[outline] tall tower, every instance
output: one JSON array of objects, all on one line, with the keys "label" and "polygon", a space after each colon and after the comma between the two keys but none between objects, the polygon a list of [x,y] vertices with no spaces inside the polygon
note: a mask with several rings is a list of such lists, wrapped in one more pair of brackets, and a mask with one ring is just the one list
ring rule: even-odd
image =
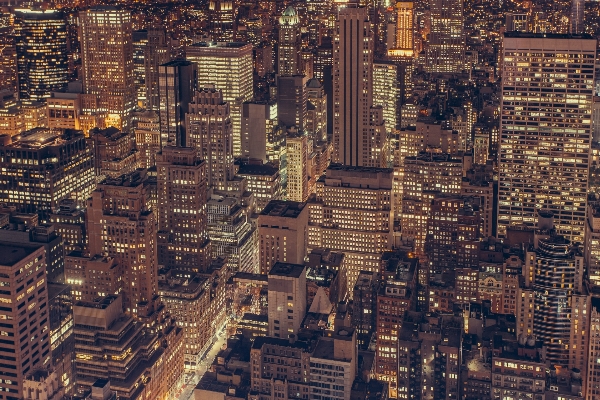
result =
[{"label": "tall tower", "polygon": [[159,230],[158,237],[158,257],[161,265],[197,272],[204,272],[210,263],[210,246],[207,233],[207,182],[206,163],[199,158],[198,149],[188,147],[166,146],[157,156],[158,223]]},{"label": "tall tower", "polygon": [[187,146],[199,149],[200,153],[200,158],[206,161],[207,166],[208,186],[221,191],[229,190],[227,182],[233,179],[234,173],[233,142],[233,135],[229,104],[223,101],[222,92],[215,89],[203,89],[195,92],[185,117],[186,133],[187,137],[186,141]]},{"label": "tall tower", "polygon": [[167,41],[166,32],[163,27],[153,27],[148,29],[147,34],[147,44],[145,50],[144,58],[146,97],[146,110],[158,111],[159,107],[159,66],[164,64],[170,61],[170,49]]},{"label": "tall tower", "polygon": [[334,78],[333,87],[334,94],[333,109],[334,115],[333,128],[334,154],[333,158],[335,162],[355,166],[379,167],[384,165],[385,126],[372,126],[371,120],[382,120],[382,116],[375,119],[373,113],[381,112],[381,108],[373,109],[372,103],[373,36],[366,8],[360,7],[350,2],[345,8],[340,9],[336,25],[334,44],[333,74]]},{"label": "tall tower", "polygon": [[241,132],[242,110],[243,103],[253,99],[253,52],[251,44],[243,43],[206,43],[200,42],[186,48],[186,59],[198,64],[198,87],[208,87],[212,84],[217,89],[222,91],[224,101],[229,103],[233,128],[233,147],[235,157],[241,155]]},{"label": "tall tower", "polygon": [[83,110],[84,114],[96,114],[107,125],[115,126],[119,129],[124,130],[131,128],[131,114],[136,104],[136,93],[134,81],[133,49],[132,36],[132,24],[130,12],[111,6],[96,6],[80,12],[79,19],[82,65],[82,77],[84,93]]},{"label": "tall tower", "polygon": [[235,35],[235,13],[234,2],[231,0],[211,0],[209,3],[209,30],[213,36],[213,40],[216,42],[233,42]]},{"label": "tall tower", "polygon": [[185,146],[186,135],[185,132],[185,115],[197,85],[197,78],[196,65],[191,62],[183,60],[175,60],[159,66],[159,99],[161,142],[161,146],[172,145],[176,145]]},{"label": "tall tower", "polygon": [[66,22],[62,13],[54,10],[41,11],[24,9],[15,11],[15,29],[18,87],[19,100],[26,102],[39,101],[49,97],[51,92],[60,89],[67,84],[68,69],[67,48],[66,42],[67,38]]},{"label": "tall tower", "polygon": [[300,74],[300,55],[301,45],[300,22],[295,9],[290,5],[279,19],[279,30],[278,53],[277,71],[280,76],[288,76]]},{"label": "tall tower", "polygon": [[398,2],[395,7],[396,13],[395,44],[392,49],[388,50],[388,55],[396,57],[400,56],[413,58],[414,54],[414,2]]},{"label": "tall tower", "polygon": [[427,72],[461,72],[464,68],[465,37],[463,31],[464,18],[463,13],[463,0],[432,0],[430,4],[431,20],[431,30],[426,55],[426,68]]},{"label": "tall tower", "polygon": [[[554,214],[555,227],[559,233],[574,241],[582,242],[584,237],[588,182],[588,173],[592,132],[591,123],[596,39],[573,38],[566,35],[555,35],[549,36],[514,33],[505,33],[504,42],[504,58],[499,159],[498,236],[505,236],[508,225],[520,224],[536,227],[535,211],[543,208],[551,210]],[[540,56],[533,49],[545,49]]]},{"label": "tall tower", "polygon": [[585,4],[585,0],[572,0],[570,18],[570,33],[575,35],[585,33],[585,23],[584,16]]},{"label": "tall tower", "polygon": [[88,200],[87,209],[87,217],[89,241],[88,248],[91,255],[103,254],[113,258],[124,269],[124,298],[125,310],[132,315],[137,315],[157,293],[157,279],[158,269],[156,245],[156,217],[149,204],[149,189],[144,170],[112,179],[101,182]]}]

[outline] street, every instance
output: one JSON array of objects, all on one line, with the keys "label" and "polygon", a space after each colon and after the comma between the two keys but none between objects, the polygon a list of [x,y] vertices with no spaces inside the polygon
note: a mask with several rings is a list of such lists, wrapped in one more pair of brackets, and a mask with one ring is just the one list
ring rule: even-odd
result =
[{"label": "street", "polygon": [[195,373],[189,373],[185,375],[185,379],[186,383],[183,387],[183,392],[178,398],[178,400],[188,400],[193,399],[194,388],[212,364],[216,356],[226,342],[227,336],[224,329],[219,331],[217,339],[212,346],[206,355],[201,361],[200,366]]}]

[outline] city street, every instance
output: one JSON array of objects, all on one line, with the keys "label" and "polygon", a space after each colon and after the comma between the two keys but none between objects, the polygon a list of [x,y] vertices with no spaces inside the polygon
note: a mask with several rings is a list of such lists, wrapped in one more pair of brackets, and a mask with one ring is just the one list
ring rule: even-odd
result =
[{"label": "city street", "polygon": [[206,355],[202,360],[200,366],[196,372],[186,374],[185,379],[187,383],[183,387],[183,392],[178,398],[178,400],[189,400],[193,399],[194,388],[212,364],[216,356],[226,342],[227,337],[225,332],[222,328],[216,340]]}]

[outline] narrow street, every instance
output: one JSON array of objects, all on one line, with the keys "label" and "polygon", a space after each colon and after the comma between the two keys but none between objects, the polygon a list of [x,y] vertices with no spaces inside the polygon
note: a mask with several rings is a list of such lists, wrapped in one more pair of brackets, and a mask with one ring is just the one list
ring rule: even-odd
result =
[{"label": "narrow street", "polygon": [[206,355],[202,360],[199,369],[194,373],[189,373],[185,375],[185,379],[186,383],[183,387],[183,392],[179,395],[178,400],[189,400],[193,399],[194,388],[212,364],[216,356],[226,342],[227,336],[225,330],[221,330],[216,340]]}]

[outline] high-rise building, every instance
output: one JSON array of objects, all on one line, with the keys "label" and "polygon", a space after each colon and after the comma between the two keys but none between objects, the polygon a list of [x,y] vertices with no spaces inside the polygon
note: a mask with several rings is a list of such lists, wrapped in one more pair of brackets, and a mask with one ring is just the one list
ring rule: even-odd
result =
[{"label": "high-rise building", "polygon": [[309,250],[316,248],[328,248],[334,251],[344,252],[348,270],[348,278],[347,287],[353,287],[360,271],[378,271],[381,252],[387,249],[393,227],[392,214],[392,183],[393,169],[356,167],[335,164],[330,164],[326,171],[324,179],[320,179],[316,184],[316,196],[311,198],[307,204],[309,211],[308,243]]},{"label": "high-rise building", "polygon": [[402,78],[401,68],[396,62],[390,61],[376,61],[373,65],[373,104],[381,106],[383,111],[383,118],[385,122],[386,129],[389,131],[400,128],[400,109],[403,97]]},{"label": "high-rise building", "polygon": [[279,29],[278,52],[277,73],[281,76],[291,76],[301,74],[300,68],[301,46],[300,20],[294,8],[290,5],[279,19]]},{"label": "high-rise building", "polygon": [[170,62],[170,49],[164,27],[150,27],[147,31],[147,43],[144,52],[145,83],[146,95],[146,110],[158,111],[160,102],[159,97],[159,66]]},{"label": "high-rise building", "polygon": [[254,159],[261,160],[265,163],[269,162],[278,167],[280,171],[282,188],[285,186],[287,178],[286,171],[287,167],[286,152],[286,131],[279,126],[277,115],[277,103],[268,103],[248,102],[243,104],[242,113],[242,156]]},{"label": "high-rise building", "polygon": [[434,73],[441,72],[447,72],[460,73],[465,67],[465,61],[464,57],[465,47],[465,36],[463,30],[464,19],[463,10],[463,0],[432,0],[430,5],[431,21],[431,31],[429,35],[426,52],[426,71]]},{"label": "high-rise building", "polygon": [[159,102],[161,133],[161,144],[163,148],[168,145],[187,146],[186,142],[187,136],[185,132],[185,115],[197,87],[197,76],[196,65],[191,62],[183,60],[175,60],[158,66],[159,84]]},{"label": "high-rise building", "polygon": [[[535,211],[543,207],[554,212],[555,227],[559,233],[575,241],[583,242],[587,199],[589,158],[592,135],[591,122],[596,40],[559,35],[548,36],[527,34],[513,32],[504,34],[504,57],[501,126],[499,155],[498,224],[498,235],[503,237],[510,225],[521,224],[536,226]],[[575,79],[573,84],[564,86],[563,79]],[[533,49],[545,49],[541,55],[534,54]],[[537,75],[553,72],[547,78]],[[573,99],[577,99],[577,107],[572,107]]]},{"label": "high-rise building", "polygon": [[317,79],[313,78],[308,81],[306,85],[307,102],[307,114],[304,129],[313,140],[314,141],[327,141],[327,97],[325,93],[323,84]]},{"label": "high-rise building", "polygon": [[209,32],[212,34],[214,42],[233,42],[236,34],[236,28],[235,23],[236,21],[235,2],[231,0],[211,0],[208,7],[209,15],[208,22],[209,20]]},{"label": "high-rise building", "polygon": [[282,192],[279,169],[272,164],[255,164],[245,163],[238,166],[237,175],[246,179],[249,191],[253,194],[255,202],[255,212],[260,214],[271,200],[282,200]]},{"label": "high-rise building", "polygon": [[303,75],[297,75],[295,76],[283,76],[278,78],[277,95],[277,108],[279,123],[286,128],[294,127],[300,131],[304,131],[307,111],[307,93],[305,85],[306,81]]},{"label": "high-rise building", "polygon": [[51,92],[62,88],[67,85],[68,71],[67,46],[67,35],[66,20],[61,12],[54,10],[32,10],[20,9],[15,12],[15,30],[17,65],[18,89],[19,99],[24,102],[30,102],[39,101],[49,97]]},{"label": "high-rise building", "polygon": [[585,386],[586,390],[586,400],[592,400],[600,396],[600,365],[597,361],[600,356],[600,299],[596,296],[591,297],[590,311],[589,342],[589,352],[586,371],[587,373],[587,381]]},{"label": "high-rise building", "polygon": [[411,0],[407,2],[397,2],[395,6],[396,12],[395,38],[393,46],[388,49],[388,56],[393,57],[399,57],[414,58],[414,41],[415,29],[414,4]]},{"label": "high-rise building", "polygon": [[132,37],[133,49],[134,77],[134,82],[136,89],[136,104],[137,108],[144,108],[146,101],[145,67],[145,51],[148,46],[148,32],[144,30],[133,31]]},{"label": "high-rise building", "polygon": [[152,168],[156,163],[156,154],[161,150],[160,121],[160,117],[156,111],[147,111],[145,112],[141,112],[134,115],[135,120],[134,129],[136,141],[136,147],[139,153],[140,165],[144,168]]},{"label": "high-rise building", "polygon": [[571,0],[570,21],[570,28],[569,32],[574,35],[585,33],[585,20],[584,16],[585,6],[585,0]]},{"label": "high-rise building", "polygon": [[133,133],[123,132],[113,126],[105,129],[94,128],[89,133],[88,143],[94,154],[95,174],[98,181],[102,181],[106,177],[116,178],[121,175],[134,172],[139,166],[139,160],[138,153],[135,147],[135,137]]},{"label": "high-rise building", "polygon": [[157,155],[158,217],[158,230],[159,263],[164,266],[200,272],[205,271],[210,263],[210,248],[207,231],[207,216],[206,212],[207,194],[207,179],[206,162],[200,159],[198,148],[167,146]]},{"label": "high-rise building", "polygon": [[267,274],[276,262],[303,264],[308,242],[308,209],[305,203],[301,203],[290,201],[273,200],[266,206],[258,217],[257,223],[260,243],[260,273]]},{"label": "high-rise building", "polygon": [[228,181],[232,181],[234,174],[233,143],[233,132],[229,104],[223,101],[222,92],[215,89],[205,88],[194,92],[185,115],[186,139],[186,146],[199,149],[200,158],[206,162],[208,186],[221,191],[228,190]]},{"label": "high-rise building", "polygon": [[[586,287],[583,283],[584,259],[579,249],[567,239],[552,232],[551,213],[542,212],[538,215],[540,230],[534,243],[527,251],[523,268],[524,282],[518,293],[519,299],[517,307],[517,335],[533,335],[546,346],[546,357],[552,364],[578,368],[585,371],[585,354],[579,354],[585,348],[589,333],[588,328],[588,315],[591,311]],[[534,307],[520,307],[528,296]]]},{"label": "high-rise building", "polygon": [[17,207],[18,212],[37,212],[41,217],[42,222],[46,220],[45,215],[57,207],[62,199],[71,198],[83,201],[91,194],[95,186],[93,153],[81,131],[61,130],[49,130],[42,127],[22,133],[14,142],[7,136],[0,137],[0,202]]},{"label": "high-rise building", "polygon": [[244,102],[252,100],[254,95],[253,90],[253,58],[252,45],[245,43],[206,43],[202,42],[186,47],[186,59],[198,65],[198,87],[202,88],[214,86],[216,90],[221,90],[225,102],[229,103],[233,128],[233,142],[234,156],[238,157],[241,153],[241,134],[242,106]]},{"label": "high-rise building", "polygon": [[308,166],[308,156],[309,152],[308,145],[308,136],[301,134],[295,135],[288,135],[286,142],[288,167],[287,168],[287,199],[292,201],[303,202],[307,201],[310,194],[308,188],[308,181],[309,177]]},{"label": "high-rise building", "polygon": [[506,13],[506,32],[510,32],[514,31],[525,32],[529,31],[529,17],[527,13]]},{"label": "high-rise building", "polygon": [[101,121],[100,126],[113,126],[125,130],[131,128],[131,115],[136,103],[136,92],[134,82],[133,47],[132,38],[132,24],[130,12],[111,6],[95,6],[79,12],[79,20],[82,67],[82,78],[84,94],[83,109],[86,114],[96,115]]},{"label": "high-rise building", "polygon": [[157,276],[158,264],[157,259],[156,218],[148,203],[148,186],[144,169],[128,175],[123,175],[118,178],[108,179],[99,184],[88,200],[88,222],[89,244],[88,249],[90,255],[105,255],[113,258],[124,269],[124,306],[129,315],[138,316],[157,293]]},{"label": "high-rise building", "polygon": [[339,11],[334,42],[333,61],[333,121],[334,161],[346,165],[370,167],[386,167],[386,136],[381,107],[373,108],[373,78],[372,74],[374,45],[371,26],[366,9],[351,3]]},{"label": "high-rise building", "polygon": [[283,262],[276,262],[270,270],[268,274],[269,287],[268,294],[268,307],[269,327],[268,336],[286,339],[297,336],[306,312],[306,267],[301,264],[294,264]]},{"label": "high-rise building", "polygon": [[227,257],[227,264],[232,272],[239,272],[258,273],[258,252],[257,231],[248,220],[247,214],[236,198],[225,197],[227,198],[213,198],[207,202],[207,230],[210,241],[212,257]]},{"label": "high-rise building", "polygon": [[45,258],[45,251],[43,247],[24,247],[13,244],[7,244],[0,242],[0,272],[2,276],[1,284],[3,288],[0,298],[5,305],[13,305],[3,307],[3,330],[10,339],[4,339],[3,345],[0,351],[4,361],[0,367],[0,373],[3,377],[0,387],[7,398],[21,399],[26,397],[23,387],[24,378],[35,370],[50,366],[51,361],[48,314],[48,297]]}]

